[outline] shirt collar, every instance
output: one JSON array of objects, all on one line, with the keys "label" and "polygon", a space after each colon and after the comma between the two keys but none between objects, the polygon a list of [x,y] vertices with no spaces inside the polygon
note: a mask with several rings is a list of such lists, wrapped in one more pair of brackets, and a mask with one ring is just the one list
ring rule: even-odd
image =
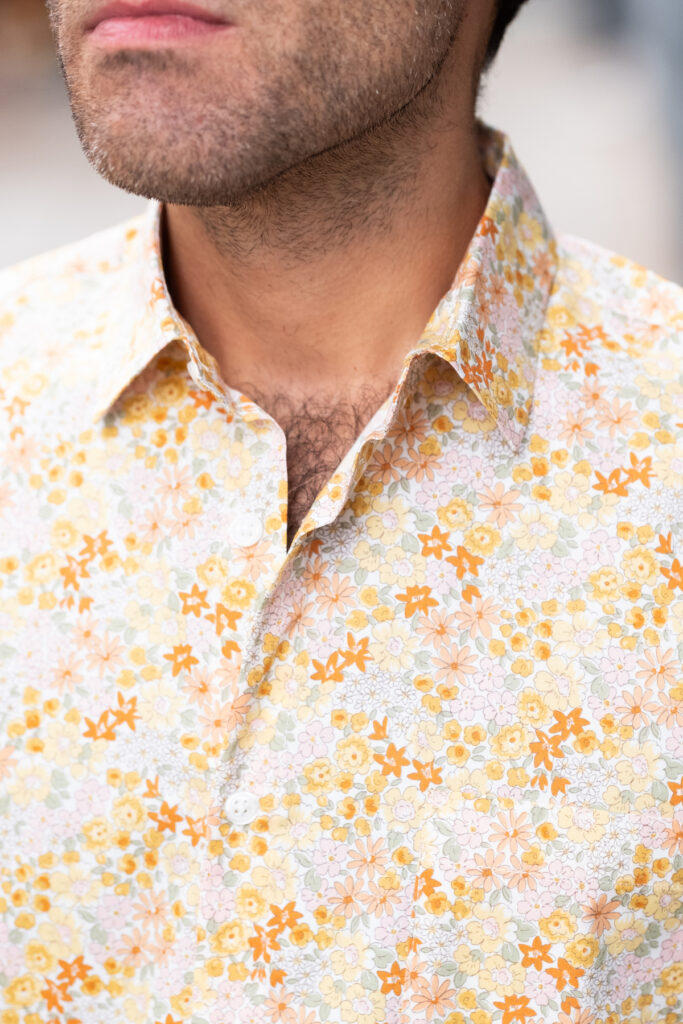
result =
[{"label": "shirt collar", "polygon": [[[496,423],[504,438],[516,449],[521,442],[532,406],[539,331],[542,327],[556,269],[556,249],[554,236],[534,191],[505,134],[481,126],[481,141],[486,170],[493,182],[488,203],[453,284],[436,309],[420,340],[406,358],[407,362],[424,353],[435,353],[449,362]],[[98,347],[101,358],[91,413],[93,420],[101,419],[122,392],[162,348],[177,339],[185,344],[190,361],[218,380],[218,368],[212,357],[201,348],[186,322],[174,308],[165,283],[161,254],[161,203],[152,202],[140,222],[131,248],[127,271],[119,279],[105,335]],[[128,309],[134,315],[121,318],[116,312]]]}]

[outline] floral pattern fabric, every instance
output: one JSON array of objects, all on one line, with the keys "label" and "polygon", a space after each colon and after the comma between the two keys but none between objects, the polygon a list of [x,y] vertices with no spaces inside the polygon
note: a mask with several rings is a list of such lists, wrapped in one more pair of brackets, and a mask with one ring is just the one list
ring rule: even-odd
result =
[{"label": "floral pattern fabric", "polygon": [[282,431],[256,404],[228,387],[169,299],[161,267],[158,204],[141,218],[1,274],[0,287],[0,1024],[634,1024],[683,1022],[683,641],[681,291],[638,266],[576,238],[556,240],[506,137],[489,130],[484,138],[493,192],[456,280],[409,354],[396,387],[320,493],[288,552],[286,451]]}]

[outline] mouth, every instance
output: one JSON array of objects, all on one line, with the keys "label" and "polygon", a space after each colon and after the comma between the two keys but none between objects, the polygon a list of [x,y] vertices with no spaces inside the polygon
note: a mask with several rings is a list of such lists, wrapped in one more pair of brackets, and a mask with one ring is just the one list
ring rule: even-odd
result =
[{"label": "mouth", "polygon": [[232,27],[228,21],[197,5],[176,0],[129,0],[103,5],[86,25],[86,33],[93,42],[108,47],[128,47],[162,45],[216,35]]}]

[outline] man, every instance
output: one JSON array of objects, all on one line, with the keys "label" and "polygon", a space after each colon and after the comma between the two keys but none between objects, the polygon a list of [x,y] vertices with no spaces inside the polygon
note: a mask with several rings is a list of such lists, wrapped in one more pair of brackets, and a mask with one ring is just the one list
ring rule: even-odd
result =
[{"label": "man", "polygon": [[1,289],[2,435],[0,641],[3,694],[0,972],[1,1024],[64,1022],[455,1024],[682,1022],[683,1018],[683,688],[681,682],[681,482],[680,291],[630,262],[574,238],[557,243],[508,139],[475,121],[477,82],[519,4],[468,0],[267,0],[201,3],[53,0],[52,15],[77,127],[90,160],[112,182],[153,199],[146,217],[4,273]]}]

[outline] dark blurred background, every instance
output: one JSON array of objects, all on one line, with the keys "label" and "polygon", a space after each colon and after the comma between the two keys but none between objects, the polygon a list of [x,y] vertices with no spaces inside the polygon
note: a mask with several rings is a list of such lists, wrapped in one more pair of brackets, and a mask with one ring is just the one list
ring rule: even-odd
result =
[{"label": "dark blurred background", "polygon": [[[481,114],[488,122],[508,132],[537,189],[556,230],[585,236],[683,283],[683,0],[529,0],[507,38],[482,95]],[[0,267],[77,238],[139,212],[145,202],[114,189],[96,176],[80,152],[57,68],[43,0],[0,0]]]}]

